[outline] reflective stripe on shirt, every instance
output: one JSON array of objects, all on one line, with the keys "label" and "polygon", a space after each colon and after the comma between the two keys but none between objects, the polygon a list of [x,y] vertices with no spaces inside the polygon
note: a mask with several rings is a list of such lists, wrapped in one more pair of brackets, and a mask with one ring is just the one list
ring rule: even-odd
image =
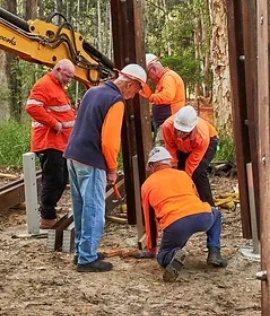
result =
[{"label": "reflective stripe on shirt", "polygon": [[[75,121],[70,121],[68,122],[61,122],[63,128],[67,128],[75,126],[74,125]],[[43,127],[44,125],[38,122],[32,122],[32,127],[34,128]]]},{"label": "reflective stripe on shirt", "polygon": [[28,105],[35,105],[42,106],[45,104],[37,100],[33,99],[28,99],[26,103]]},{"label": "reflective stripe on shirt", "polygon": [[47,112],[51,111],[56,112],[65,112],[71,110],[71,106],[69,105],[63,105],[59,106],[50,106],[46,108]]}]

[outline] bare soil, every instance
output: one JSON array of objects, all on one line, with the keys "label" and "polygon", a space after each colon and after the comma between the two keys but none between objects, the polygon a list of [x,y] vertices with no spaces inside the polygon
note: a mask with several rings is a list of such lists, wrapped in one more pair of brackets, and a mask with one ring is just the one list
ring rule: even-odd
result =
[{"label": "bare soil", "polygon": [[[191,239],[186,248],[187,255],[185,265],[180,277],[175,283],[169,284],[164,283],[162,277],[162,270],[155,260],[136,260],[132,258],[113,257],[109,259],[114,265],[114,270],[106,273],[78,273],[72,263],[73,254],[67,254],[59,252],[48,252],[46,245],[46,239],[22,238],[13,238],[14,234],[26,231],[25,220],[25,211],[15,210],[0,213],[0,315],[37,316],[97,315],[101,316],[109,315],[120,316],[124,315],[161,316],[204,316],[208,315],[229,316],[252,316],[261,315],[260,308],[260,281],[255,279],[255,274],[260,268],[259,263],[246,260],[238,250],[246,241],[242,239],[242,233],[239,207],[234,211],[222,210],[223,216],[222,239],[222,253],[230,260],[227,269],[215,269],[207,267],[206,263],[205,240],[205,234],[198,234]],[[121,248],[126,250],[137,246],[137,235],[136,228],[128,225],[121,225],[107,222],[103,238],[99,250],[107,250]],[[214,193],[232,192],[237,180],[215,177],[212,184]],[[68,191],[63,198],[61,204],[64,212],[70,207]]]}]

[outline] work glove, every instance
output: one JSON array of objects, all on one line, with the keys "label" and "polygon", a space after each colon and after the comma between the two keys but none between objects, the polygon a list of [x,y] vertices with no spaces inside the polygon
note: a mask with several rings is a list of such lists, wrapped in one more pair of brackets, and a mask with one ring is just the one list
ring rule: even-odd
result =
[{"label": "work glove", "polygon": [[137,253],[136,253],[132,255],[133,258],[138,259],[151,259],[155,258],[155,254],[148,251],[142,251]]}]

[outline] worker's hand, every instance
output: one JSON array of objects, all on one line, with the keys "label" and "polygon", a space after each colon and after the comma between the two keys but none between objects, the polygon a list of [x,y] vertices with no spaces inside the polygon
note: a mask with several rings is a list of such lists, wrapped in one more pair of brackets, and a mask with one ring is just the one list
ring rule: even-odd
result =
[{"label": "worker's hand", "polygon": [[114,184],[116,182],[117,178],[117,173],[115,172],[108,172],[107,175],[107,183],[110,184]]},{"label": "worker's hand", "polygon": [[59,122],[57,122],[54,127],[54,129],[55,129],[57,134],[60,134],[62,131],[62,124]]},{"label": "worker's hand", "polygon": [[148,251],[143,251],[139,252],[135,254],[132,255],[133,258],[138,259],[151,259],[155,258],[155,254]]}]

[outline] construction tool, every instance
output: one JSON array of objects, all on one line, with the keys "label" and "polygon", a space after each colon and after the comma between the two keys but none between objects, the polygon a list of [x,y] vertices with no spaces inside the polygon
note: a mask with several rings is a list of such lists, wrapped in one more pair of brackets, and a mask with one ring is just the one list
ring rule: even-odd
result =
[{"label": "construction tool", "polygon": [[215,197],[215,206],[230,210],[235,210],[237,202],[238,203],[240,203],[239,197],[239,193],[227,193],[223,194],[220,194],[216,196]]},{"label": "construction tool", "polygon": [[124,213],[128,210],[127,209],[126,203],[123,203],[125,199],[125,196],[122,197],[117,186],[114,183],[113,187],[114,193],[117,199],[117,200],[113,201],[116,203],[120,204],[120,208],[123,213]]}]

